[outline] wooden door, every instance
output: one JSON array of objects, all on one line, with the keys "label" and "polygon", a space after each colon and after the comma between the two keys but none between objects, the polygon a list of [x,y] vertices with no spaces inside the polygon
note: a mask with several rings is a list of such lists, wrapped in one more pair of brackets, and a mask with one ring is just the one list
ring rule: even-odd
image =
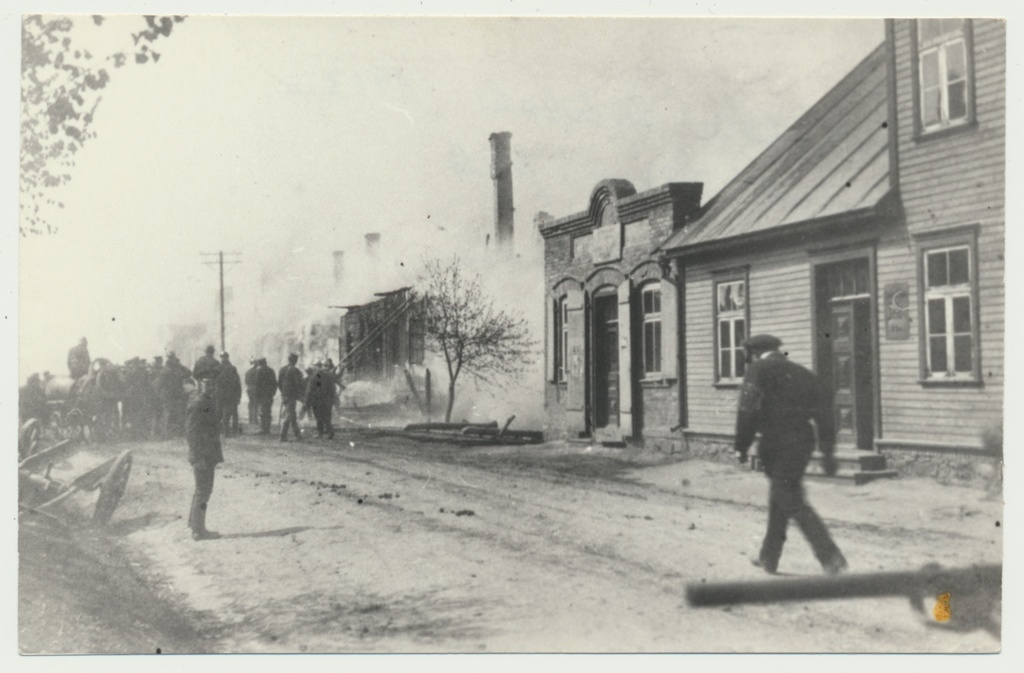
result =
[{"label": "wooden door", "polygon": [[594,378],[595,428],[602,428],[619,425],[619,357],[618,304],[616,294],[595,295],[594,302]]}]

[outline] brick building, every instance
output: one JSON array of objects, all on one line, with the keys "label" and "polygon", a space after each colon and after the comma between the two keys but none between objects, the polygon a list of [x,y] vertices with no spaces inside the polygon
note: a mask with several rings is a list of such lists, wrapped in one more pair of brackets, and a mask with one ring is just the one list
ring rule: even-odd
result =
[{"label": "brick building", "polygon": [[[636,196],[622,180],[598,185],[589,211],[544,225],[548,298],[548,422],[556,432],[602,437],[600,400],[618,392],[621,434],[633,441],[713,452],[729,450],[733,431],[736,389],[743,376],[742,340],[753,333],[779,335],[790,358],[818,372],[834,391],[841,450],[857,458],[883,455],[899,467],[940,464],[955,470],[980,458],[997,458],[999,446],[983,446],[982,434],[1002,423],[1004,302],[1005,24],[999,20],[888,20],[885,41],[707,203],[699,206],[699,187],[672,185]],[[601,377],[601,333],[607,320],[610,291],[614,287],[619,303],[618,381]],[[661,376],[651,376],[647,325],[653,315],[660,319]],[[579,234],[590,232],[601,253],[585,261],[574,254]],[[661,193],[686,194],[642,215],[632,205]],[[621,258],[609,262],[607,247],[616,234],[601,232],[611,225],[623,230]],[[643,221],[644,245],[631,251],[628,222]],[[660,284],[660,316],[645,293]],[[605,202],[618,207],[602,217]]]}]

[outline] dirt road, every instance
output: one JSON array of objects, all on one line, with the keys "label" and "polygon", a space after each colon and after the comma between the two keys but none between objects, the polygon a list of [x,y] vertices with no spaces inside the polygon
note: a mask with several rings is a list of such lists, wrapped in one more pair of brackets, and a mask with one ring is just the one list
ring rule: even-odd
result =
[{"label": "dirt road", "polygon": [[[956,634],[927,623],[899,597],[694,610],[684,602],[685,583],[765,579],[748,561],[764,530],[764,477],[736,466],[674,459],[659,453],[562,444],[526,447],[466,446],[410,440],[381,431],[341,431],[333,442],[315,440],[285,444],[253,436],[227,440],[207,523],[224,538],[195,544],[188,535],[184,518],[193,486],[182,441],[133,444],[135,461],[128,491],[115,515],[109,538],[135,565],[151,592],[188,616],[195,636],[168,643],[165,651],[260,652],[721,652],[765,651],[904,652],[998,651],[1000,639],[982,630]],[[947,566],[1001,562],[1001,502],[983,491],[908,479],[856,486],[820,481],[808,483],[809,498],[826,520],[855,571],[916,569],[933,560]],[[806,542],[793,530],[779,569],[788,574],[820,574]]]}]

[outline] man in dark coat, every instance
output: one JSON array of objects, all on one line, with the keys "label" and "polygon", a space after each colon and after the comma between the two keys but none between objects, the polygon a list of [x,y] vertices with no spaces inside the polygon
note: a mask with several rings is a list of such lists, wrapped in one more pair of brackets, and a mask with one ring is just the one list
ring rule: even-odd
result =
[{"label": "man in dark coat", "polygon": [[190,510],[188,525],[192,532],[193,541],[218,538],[219,534],[206,528],[207,507],[213,489],[215,466],[224,461],[219,433],[221,425],[216,400],[212,391],[213,385],[211,379],[203,379],[188,405],[186,419],[186,435],[188,447],[188,459],[193,468],[195,483],[195,489]]},{"label": "man in dark coat", "polygon": [[229,436],[241,433],[238,415],[238,408],[241,398],[241,381],[237,370],[230,361],[228,352],[222,352],[221,357],[220,369],[217,380],[217,393],[222,415],[223,432],[225,436]]},{"label": "man in dark coat", "polygon": [[282,395],[282,412],[280,441],[287,441],[287,433],[289,428],[293,428],[296,439],[301,439],[301,433],[297,422],[296,407],[298,401],[303,397],[304,391],[302,372],[297,366],[298,355],[292,352],[288,357],[288,364],[281,368],[278,375],[278,385]]},{"label": "man in dark coat", "polygon": [[205,350],[205,354],[196,361],[193,368],[192,376],[196,381],[209,380],[216,381],[220,370],[220,364],[214,356],[216,350],[213,345],[208,345]]},{"label": "man in dark coat", "polygon": [[766,534],[755,564],[772,574],[776,572],[784,543],[789,519],[796,521],[826,573],[835,575],[846,569],[847,563],[821,519],[806,501],[802,480],[815,447],[815,427],[825,470],[830,476],[835,474],[836,466],[834,455],[835,429],[831,397],[812,372],[790,361],[778,350],[782,342],[771,334],[750,337],[744,344],[749,362],[739,396],[735,448],[739,462],[746,463],[748,451],[757,433],[761,434],[758,455],[770,484],[768,521]]},{"label": "man in dark coat", "polygon": [[189,370],[177,359],[176,354],[172,351],[168,355],[164,366],[158,375],[157,386],[159,392],[162,415],[162,433],[164,437],[180,437],[185,430],[187,397],[184,386],[186,380],[190,378]]},{"label": "man in dark coat", "polygon": [[258,423],[258,407],[256,391],[256,380],[258,368],[258,364],[256,358],[250,358],[250,368],[245,372],[244,381],[248,404],[248,424],[254,426]]},{"label": "man in dark coat", "polygon": [[255,388],[257,404],[259,408],[260,423],[261,429],[259,435],[270,435],[273,400],[277,390],[277,378],[274,372],[267,364],[266,358],[260,358],[257,363],[256,382]]},{"label": "man in dark coat", "polygon": [[305,403],[312,412],[316,423],[317,438],[326,435],[328,439],[333,439],[332,410],[335,397],[335,383],[333,374],[326,368],[321,366],[314,369],[308,378],[305,389]]},{"label": "man in dark coat", "polygon": [[87,344],[87,340],[84,336],[78,344],[69,350],[67,361],[69,371],[71,378],[77,380],[85,376],[89,373],[91,363],[91,359]]},{"label": "man in dark coat", "polygon": [[48,418],[48,408],[44,386],[39,374],[31,374],[26,383],[19,391],[19,415],[21,424],[35,418],[44,424]]}]

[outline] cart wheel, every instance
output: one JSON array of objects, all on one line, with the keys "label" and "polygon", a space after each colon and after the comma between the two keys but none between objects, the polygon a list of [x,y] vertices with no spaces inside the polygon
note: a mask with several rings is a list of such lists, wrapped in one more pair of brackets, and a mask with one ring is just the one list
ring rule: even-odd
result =
[{"label": "cart wheel", "polygon": [[106,524],[111,519],[112,515],[125,491],[131,468],[132,458],[130,450],[126,450],[117,457],[99,486],[100,493],[94,511],[93,522],[99,524]]},{"label": "cart wheel", "polygon": [[37,419],[30,419],[21,428],[19,432],[19,461],[38,452],[43,428],[42,423]]}]

